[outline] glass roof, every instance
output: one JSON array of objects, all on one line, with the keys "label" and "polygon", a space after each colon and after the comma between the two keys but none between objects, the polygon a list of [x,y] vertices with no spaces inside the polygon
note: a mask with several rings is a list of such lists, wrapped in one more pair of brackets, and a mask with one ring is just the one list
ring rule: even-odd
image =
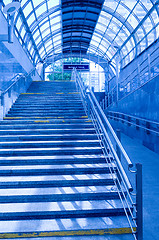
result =
[{"label": "glass roof", "polygon": [[[115,64],[115,57],[118,53],[120,56],[122,66],[127,65],[135,56],[139,54],[144,50],[159,37],[159,19],[157,9],[158,5],[158,1],[144,0],[105,0],[102,11],[100,15],[93,35],[91,41],[88,51],[95,54],[103,56],[105,58],[107,58]],[[154,6],[152,2],[157,3]]]},{"label": "glass roof", "polygon": [[[121,65],[125,66],[159,37],[159,19],[158,15],[159,9],[159,0],[105,0],[95,28],[87,48],[87,54],[99,55],[106,59],[109,59],[115,66],[115,58],[119,52],[121,61]],[[27,51],[31,60],[36,64],[38,62],[43,60],[49,56],[55,54],[63,54],[63,45],[62,6],[63,0],[21,0],[21,8],[15,17],[15,32],[21,44]],[[3,0],[5,5],[11,1],[7,0]],[[83,34],[81,29],[81,35]]]},{"label": "glass roof", "polygon": [[[21,37],[21,43],[26,45],[25,46],[29,52],[30,56],[35,63],[45,58],[52,53],[57,54],[62,52],[62,36],[61,11],[60,4],[61,6],[60,0],[21,0],[21,9],[17,15],[15,22],[16,26],[16,34]],[[28,28],[30,33],[28,35]]]}]

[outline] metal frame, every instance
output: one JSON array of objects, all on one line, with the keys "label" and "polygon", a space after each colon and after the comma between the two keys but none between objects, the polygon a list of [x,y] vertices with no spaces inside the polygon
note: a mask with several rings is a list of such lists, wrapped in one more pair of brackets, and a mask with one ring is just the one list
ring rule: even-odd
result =
[{"label": "metal frame", "polygon": [[[109,163],[111,167],[110,170],[112,176],[118,189],[122,192],[122,196],[118,190],[118,194],[123,205],[128,222],[132,231],[132,234],[136,240],[143,240],[143,227],[142,204],[142,165],[136,163],[136,171],[130,170],[134,167],[130,159],[126,153],[114,131],[111,126],[109,122],[101,108],[92,90],[86,87],[83,82],[75,68],[72,74],[72,79],[76,81],[76,85],[81,95],[81,99],[83,100],[83,104],[86,112],[91,119],[96,129],[97,134],[100,141],[103,152],[107,163]],[[136,178],[136,187],[135,185],[136,193],[133,193],[134,189],[128,177],[128,173],[132,175]],[[109,153],[112,157],[113,161],[108,161],[107,156]],[[123,161],[126,166],[128,170],[125,170],[123,166]],[[117,180],[114,179],[114,175],[115,171],[116,173]],[[122,163],[120,160],[119,153],[122,159]],[[118,167],[116,172],[114,166]],[[123,189],[127,192],[126,196]],[[124,202],[121,197],[124,196]],[[116,145],[118,148],[116,153]]]},{"label": "metal frame", "polygon": [[[85,22],[88,14],[91,14],[91,11],[98,12],[96,9],[101,7],[102,0],[97,2],[94,0],[92,1],[83,1],[82,4],[86,7],[83,21],[79,30],[77,28],[73,23],[75,18],[71,18],[72,23],[70,28],[68,31],[71,35],[68,42],[63,45],[64,53],[68,54],[70,47],[72,41],[71,49],[75,49],[75,51],[88,53],[92,52],[105,58],[108,59],[115,65],[114,59],[116,52],[113,46],[118,44],[121,56],[121,65],[124,66],[137,56],[140,52],[144,50],[141,46],[143,40],[145,39],[146,44],[143,48],[148,48],[148,37],[151,35],[155,41],[157,36],[156,30],[157,26],[154,18],[155,16],[151,14],[156,12],[156,18],[157,17],[159,1],[157,0],[154,4],[151,0],[152,7],[143,4],[141,0],[137,0],[132,9],[128,5],[127,3],[123,3],[122,0],[112,0],[112,8],[106,5],[103,6],[100,16],[109,19],[109,23],[106,27],[104,23],[98,22],[96,26],[100,25],[105,26],[104,32],[98,31],[98,29],[87,29]],[[51,52],[56,53],[57,49],[54,45],[53,39],[57,36],[57,32],[51,33],[50,15],[57,12],[62,21],[62,11],[67,11],[67,7],[71,8],[69,13],[76,12],[76,6],[80,6],[81,2],[76,2],[72,0],[59,2],[60,5],[57,5],[49,9],[48,4],[49,0],[41,0],[38,5],[34,8],[34,0],[27,0],[23,1],[22,10],[17,14],[15,26],[17,26],[19,17],[23,20],[20,28],[15,30],[17,34],[21,35],[24,48],[28,48],[28,42],[32,43],[33,49],[28,49],[31,53],[30,58],[35,64],[49,56]],[[50,33],[49,38],[43,38],[43,33],[40,29],[44,24],[45,18],[49,23],[49,27]],[[90,37],[86,38],[85,33],[93,36],[92,41],[96,33],[100,35],[100,41],[97,47],[97,40],[95,45],[90,41]],[[37,28],[41,37],[42,45],[37,46],[36,40],[31,35],[36,33],[35,28]],[[47,10],[41,16],[37,17],[36,13],[44,3]],[[31,3],[32,9],[26,18],[23,12],[30,2]],[[144,24],[148,18],[151,25],[151,30],[147,34]],[[132,15],[138,23],[135,29],[131,25],[129,18]],[[118,7],[124,7],[128,13],[127,18],[123,17]],[[141,21],[135,12],[136,5],[144,17]],[[123,42],[120,36],[121,31],[124,35],[125,33],[126,40]],[[81,37],[74,38],[72,34],[74,32],[79,33]],[[45,46],[49,40],[50,42],[48,49],[52,47],[52,51],[48,51]],[[115,31],[111,28],[111,23],[113,23],[118,27]],[[28,25],[27,21],[30,20],[33,15],[35,19]],[[111,35],[107,33],[107,30],[113,32],[114,38],[111,38]],[[142,30],[143,37],[138,35],[138,29]],[[108,43],[107,47],[102,45],[103,39]],[[62,42],[59,41],[58,48],[62,50]],[[66,40],[61,28],[59,28],[61,35]],[[113,5],[113,4],[117,3],[116,8],[112,11]],[[110,19],[107,15],[103,16],[103,13],[110,14]],[[41,48],[44,48],[44,51],[39,53]],[[26,32],[22,37],[22,30]],[[94,19],[94,23],[91,19],[93,26],[96,22]],[[119,42],[116,41],[118,37]],[[67,20],[69,23],[69,18]],[[78,44],[75,42],[78,41]],[[106,37],[106,35],[110,36]]]},{"label": "metal frame", "polygon": [[144,130],[149,134],[151,133],[156,135],[159,136],[159,130],[158,132],[159,126],[159,122],[155,122],[147,120],[148,119],[141,118],[134,116],[122,113],[121,112],[107,111],[107,116],[111,119],[115,120],[120,121],[129,125],[129,126],[133,126],[137,128],[135,129],[140,129],[140,128]]},{"label": "metal frame", "polygon": [[[155,78],[159,75],[159,67],[158,63],[159,59],[157,52],[159,52],[159,47],[158,47],[149,54],[146,55],[148,56],[143,58],[145,59],[141,62],[123,79],[122,80],[120,76],[119,87],[123,90],[119,90],[119,96],[118,100],[120,100],[124,98],[128,95],[140,88],[147,83]],[[105,108],[109,107],[111,105],[117,101],[116,97],[117,93],[117,88],[114,82],[116,78],[117,77],[113,77],[109,82],[109,86],[110,85],[112,81],[112,86],[114,86],[109,89],[109,94],[105,102]]]},{"label": "metal frame", "polygon": [[[124,58],[121,58],[121,65],[124,66],[126,65],[141,52],[146,48],[148,47],[148,40],[149,34],[154,35],[154,41],[156,40],[157,36],[156,32],[157,26],[154,21],[154,20],[151,15],[155,10],[157,13],[157,7],[159,3],[159,1],[156,1],[156,4],[152,3],[152,7],[148,11],[145,4],[144,6],[140,0],[136,1],[136,3],[133,8],[134,9],[129,9],[129,7],[120,0],[115,10],[111,10],[111,8],[105,6],[103,7],[103,11],[109,12],[108,13],[113,16],[110,19],[109,24],[106,23],[105,29],[106,28],[105,32],[103,33],[103,37],[101,37],[101,42],[103,38],[104,39],[108,29],[110,28],[109,26],[112,21],[113,23],[113,19],[117,19],[122,25],[114,38],[109,45],[105,50],[103,57],[107,57],[110,55],[113,57],[109,57],[110,61],[113,61],[117,53],[113,54],[111,53],[112,51],[109,52],[110,47],[114,48],[112,47],[117,44],[120,48],[121,54]],[[130,15],[134,15],[135,18],[137,19],[138,23],[137,27],[135,29],[131,29],[131,23],[129,28],[129,25],[125,25],[127,20],[122,17],[122,13],[120,14],[116,12],[117,8],[120,4],[126,9],[130,12],[126,19],[128,19]],[[126,40],[123,44],[119,43],[115,41],[116,37],[118,37],[120,32],[122,28],[122,26],[125,26],[130,33],[129,37]],[[137,5],[139,6],[140,3],[140,7],[145,14],[144,18],[141,20],[138,19],[137,15],[134,14],[134,10]],[[152,27],[148,34],[145,29],[144,24],[148,18],[149,19],[152,25]],[[124,49],[131,40],[133,37],[134,41],[134,46],[126,53],[124,53]],[[144,49],[140,49],[140,45],[143,39],[147,40],[146,41],[146,44]],[[143,32],[143,36],[141,41],[140,39],[142,37],[138,36],[138,32],[137,32],[139,28],[141,28]],[[135,51],[136,53],[132,59],[132,57],[130,58],[130,52],[134,51],[133,52]],[[100,43],[96,49],[97,53],[99,48],[100,49],[101,44]],[[112,1],[112,6],[117,1],[115,0]],[[99,25],[102,23],[98,22],[96,28],[97,31],[98,27],[98,23]],[[126,60],[126,57],[129,57],[129,59]],[[94,38],[94,34],[92,38],[93,40]],[[107,16],[103,16],[105,19],[106,17]],[[90,49],[91,47],[91,42],[90,44]],[[114,51],[115,53],[115,48]]]}]

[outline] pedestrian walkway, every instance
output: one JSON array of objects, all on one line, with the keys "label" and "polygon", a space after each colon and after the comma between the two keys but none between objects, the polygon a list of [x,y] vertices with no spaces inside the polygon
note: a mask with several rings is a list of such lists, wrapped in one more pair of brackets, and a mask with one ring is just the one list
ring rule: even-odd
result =
[{"label": "pedestrian walkway", "polygon": [[137,139],[133,139],[123,134],[121,136],[121,140],[124,147],[133,163],[138,163],[138,162],[143,164],[143,204],[144,226],[144,240],[157,240],[159,239],[158,235],[159,223],[159,173],[158,167],[159,169],[159,155],[153,152],[139,143]]}]

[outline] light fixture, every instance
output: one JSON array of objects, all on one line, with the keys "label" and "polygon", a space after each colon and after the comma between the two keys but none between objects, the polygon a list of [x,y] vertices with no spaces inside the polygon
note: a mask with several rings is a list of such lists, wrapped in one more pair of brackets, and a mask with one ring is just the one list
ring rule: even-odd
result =
[{"label": "light fixture", "polygon": [[4,7],[3,12],[8,15],[12,15],[17,11],[19,10],[20,6],[21,6],[19,1],[13,0],[12,2],[8,4]]},{"label": "light fixture", "polygon": [[8,31],[8,34],[2,35],[0,37],[0,41],[8,41],[8,43],[13,43],[13,36],[14,20],[14,16],[15,12],[19,10],[20,6],[21,6],[19,0],[12,0],[12,2],[8,4],[3,8],[3,12],[6,14],[7,14]]}]

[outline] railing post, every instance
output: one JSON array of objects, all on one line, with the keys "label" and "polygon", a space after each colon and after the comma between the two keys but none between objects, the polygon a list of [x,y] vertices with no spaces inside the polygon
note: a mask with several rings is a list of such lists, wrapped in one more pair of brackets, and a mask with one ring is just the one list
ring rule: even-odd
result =
[{"label": "railing post", "polygon": [[88,91],[87,95],[86,100],[87,98],[87,111],[88,109],[87,115],[88,113],[88,118],[90,118],[90,104],[88,96],[90,93]]},{"label": "railing post", "polygon": [[142,85],[141,84],[141,80],[140,69],[140,64],[138,64],[138,86]]},{"label": "railing post", "polygon": [[[146,128],[149,129],[150,129],[150,122],[147,121],[146,124]],[[150,134],[150,131],[148,130],[145,131],[147,132],[145,133]]]},{"label": "railing post", "polygon": [[4,104],[4,95],[2,93],[0,97],[1,101],[1,106],[5,105]]},{"label": "railing post", "polygon": [[151,78],[151,63],[150,54],[148,54],[148,75],[149,81]]},{"label": "railing post", "polygon": [[138,164],[140,163],[136,164],[136,170],[137,168],[136,177],[136,207],[137,211],[136,216],[137,230],[136,234],[137,240],[143,240],[143,204],[142,187],[142,164]]},{"label": "railing post", "polygon": [[[120,161],[121,161],[121,154],[119,146],[116,144],[116,151]],[[119,140],[120,142],[121,140],[121,133],[120,129],[117,129],[116,132],[117,136]]]}]

